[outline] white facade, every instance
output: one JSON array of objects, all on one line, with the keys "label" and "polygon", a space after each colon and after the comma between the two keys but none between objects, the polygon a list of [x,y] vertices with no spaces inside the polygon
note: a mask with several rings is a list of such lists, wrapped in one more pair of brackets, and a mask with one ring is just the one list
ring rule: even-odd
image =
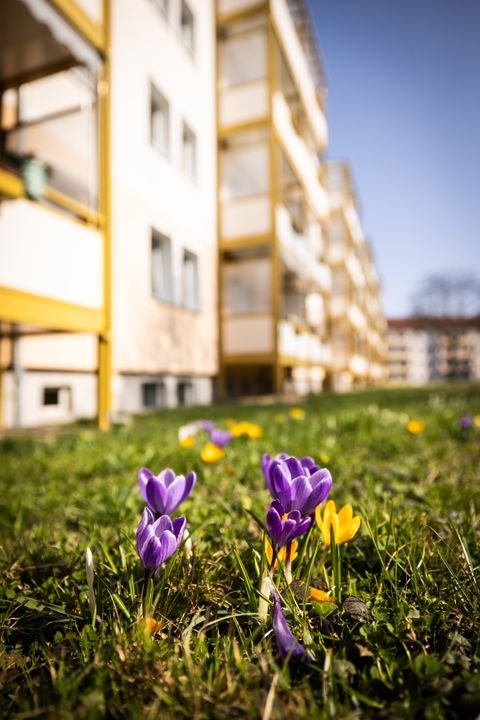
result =
[{"label": "white facade", "polygon": [[[110,111],[112,278],[112,346],[113,352],[112,413],[150,411],[156,407],[210,403],[213,395],[213,379],[217,372],[216,266],[217,258],[216,218],[215,47],[214,0],[115,0],[111,1]],[[39,203],[18,199],[2,202],[0,214],[0,285],[97,310],[103,306],[103,250],[101,233],[90,225],[45,208]],[[94,335],[68,334],[23,336],[14,341],[15,350],[5,363],[16,368],[4,373],[4,426],[60,423],[96,416],[97,352]],[[9,147],[16,151],[33,151],[55,168],[57,160],[62,166],[60,190],[95,210],[98,196],[97,178],[96,123],[90,98],[77,98],[84,86],[76,80],[77,76],[62,73],[22,90],[22,109],[33,117],[57,109],[58,102],[68,110],[61,122],[35,125],[27,132],[9,134]],[[101,19],[101,1],[81,0],[81,6],[95,19]],[[69,113],[70,99],[82,107],[80,114]],[[5,340],[6,355],[11,353],[12,342]],[[80,187],[73,181],[78,177],[86,180]]]},{"label": "white facade", "polygon": [[389,381],[394,384],[423,385],[427,383],[448,380],[480,380],[480,320],[476,318],[433,318],[427,319],[407,318],[399,320],[389,320],[388,341],[388,353]]},{"label": "white facade", "polygon": [[[182,400],[182,383],[191,383],[195,389],[185,401],[199,403],[211,402],[212,380],[217,371],[216,308],[216,163],[214,76],[215,48],[213,2],[202,0],[170,0],[166,15],[155,0],[124,0],[113,4],[112,32],[112,189],[114,308],[113,329],[114,371],[120,378],[113,384],[114,410],[142,411],[141,377],[146,375],[166,385],[167,405],[172,406]],[[186,8],[191,12],[191,34],[184,28]],[[159,405],[164,404],[164,391],[159,393]],[[154,236],[157,240],[157,257],[153,248]],[[177,380],[180,385],[179,396],[175,388]],[[189,270],[185,257],[191,261]]]}]

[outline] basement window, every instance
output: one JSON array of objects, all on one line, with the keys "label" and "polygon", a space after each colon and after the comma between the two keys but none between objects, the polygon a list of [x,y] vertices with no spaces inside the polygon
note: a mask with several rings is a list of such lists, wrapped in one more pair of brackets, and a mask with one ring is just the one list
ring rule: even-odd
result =
[{"label": "basement window", "polygon": [[60,387],[44,387],[43,390],[43,400],[42,404],[45,406],[58,406],[60,403]]},{"label": "basement window", "polygon": [[166,407],[166,390],[164,382],[148,382],[142,384],[141,388],[142,398],[142,405],[146,408],[151,408]]}]

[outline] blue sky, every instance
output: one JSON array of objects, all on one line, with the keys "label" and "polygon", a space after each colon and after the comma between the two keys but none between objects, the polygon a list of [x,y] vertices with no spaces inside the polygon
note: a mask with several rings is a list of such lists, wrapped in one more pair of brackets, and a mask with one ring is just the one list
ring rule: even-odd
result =
[{"label": "blue sky", "polygon": [[383,285],[384,308],[388,316],[408,315],[411,296],[421,279],[432,272],[469,271],[480,275],[480,0],[308,0],[327,78],[330,143],[328,157],[349,160],[360,200],[365,232],[371,239]]}]

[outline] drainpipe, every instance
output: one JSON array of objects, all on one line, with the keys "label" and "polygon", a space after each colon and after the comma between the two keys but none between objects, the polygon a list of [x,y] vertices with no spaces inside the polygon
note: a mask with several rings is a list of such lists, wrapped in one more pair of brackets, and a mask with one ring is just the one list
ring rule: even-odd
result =
[{"label": "drainpipe", "polygon": [[20,354],[20,341],[21,335],[18,325],[14,325],[12,329],[11,339],[12,341],[12,364],[14,391],[13,396],[13,425],[18,428],[22,426],[22,414],[21,410],[22,406],[22,390],[24,370],[21,365]]}]

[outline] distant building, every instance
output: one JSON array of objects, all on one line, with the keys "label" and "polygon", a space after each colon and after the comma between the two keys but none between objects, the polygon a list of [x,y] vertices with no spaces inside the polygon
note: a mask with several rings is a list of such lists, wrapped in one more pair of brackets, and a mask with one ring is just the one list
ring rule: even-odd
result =
[{"label": "distant building", "polygon": [[418,318],[414,317],[388,320],[388,370],[390,383],[420,385],[435,381],[480,380],[480,316],[471,318],[451,317],[432,317]]}]

